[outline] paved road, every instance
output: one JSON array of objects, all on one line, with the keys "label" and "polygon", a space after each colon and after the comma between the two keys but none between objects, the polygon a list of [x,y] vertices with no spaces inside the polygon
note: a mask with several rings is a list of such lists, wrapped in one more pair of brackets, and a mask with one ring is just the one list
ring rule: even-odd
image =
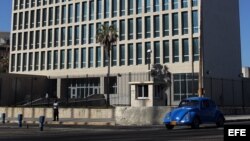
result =
[{"label": "paved road", "polygon": [[[194,130],[187,127],[179,127],[172,130],[166,130],[164,126],[142,127],[133,127],[135,128],[127,127],[85,127],[81,126],[75,127],[64,127],[66,126],[58,127],[52,126],[44,128],[44,131],[39,131],[39,128],[36,126],[32,126],[28,128],[24,127],[23,128],[19,128],[15,126],[11,126],[7,125],[0,125],[0,141],[70,141],[130,141],[189,141],[223,141],[223,128],[216,128],[215,126],[207,125],[203,126],[199,129]],[[250,122],[235,122],[233,123],[226,123],[229,124],[250,124]]]}]

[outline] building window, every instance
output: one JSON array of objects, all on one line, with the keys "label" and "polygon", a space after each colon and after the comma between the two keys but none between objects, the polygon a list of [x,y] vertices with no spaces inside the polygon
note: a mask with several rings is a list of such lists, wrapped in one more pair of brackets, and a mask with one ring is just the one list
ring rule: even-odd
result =
[{"label": "building window", "polygon": [[46,27],[47,19],[47,9],[45,7],[43,10],[42,23],[43,28],[45,25]]},{"label": "building window", "polygon": [[163,36],[169,36],[169,15],[168,14],[164,14],[163,17]]},{"label": "building window", "polygon": [[125,0],[120,0],[120,16],[124,16],[125,14]]},{"label": "building window", "polygon": [[20,0],[20,2],[19,9],[23,9],[24,5],[24,0]]},{"label": "building window", "polygon": [[25,19],[24,28],[27,29],[29,24],[28,22],[29,20],[29,12],[27,10],[25,13]]},{"label": "building window", "polygon": [[54,54],[53,58],[55,59],[53,59],[54,61],[53,60],[54,64],[53,69],[56,70],[54,69],[58,69],[58,51],[56,50],[55,49]]},{"label": "building window", "polygon": [[93,47],[90,47],[89,50],[89,55],[88,53],[89,57],[89,59],[88,57],[89,61],[88,67],[90,68],[94,66],[94,54]]},{"label": "building window", "polygon": [[65,42],[66,36],[65,38],[66,34],[65,27],[62,27],[61,30],[61,46],[65,46]]},{"label": "building window", "polygon": [[66,5],[63,5],[62,7],[61,20],[61,24],[65,24],[66,22]]},{"label": "building window", "polygon": [[46,30],[42,30],[42,48],[45,48],[46,46]]},{"label": "building window", "polygon": [[22,69],[23,71],[27,71],[27,53],[24,53],[23,56],[23,60],[22,63],[23,61]]},{"label": "building window", "polygon": [[[15,0],[14,3],[14,10],[17,10],[18,8],[18,0]],[[33,1],[34,1],[35,0],[33,0]]]},{"label": "building window", "polygon": [[36,12],[36,27],[40,27],[40,18],[41,12],[40,14],[40,10],[39,8]]},{"label": "building window", "polygon": [[59,14],[60,10],[58,5],[55,9],[55,25],[58,25],[60,20],[59,19]]},{"label": "building window", "polygon": [[87,19],[87,2],[83,2],[82,5],[82,21],[86,21]]},{"label": "building window", "polygon": [[173,75],[173,79],[174,85],[173,83],[174,89],[174,101],[179,101],[188,97],[197,96],[198,84],[198,75],[196,74],[194,74],[194,76],[191,74],[175,74]]},{"label": "building window", "polygon": [[172,16],[173,20],[172,18],[173,26],[173,35],[178,35],[179,34],[178,27],[178,13],[173,13],[173,18]]},{"label": "building window", "polygon": [[72,23],[73,19],[73,5],[71,3],[68,8],[68,23]]},{"label": "building window", "polygon": [[100,47],[96,47],[96,67],[100,67],[101,65],[101,48]]},{"label": "building window", "polygon": [[18,14],[14,13],[13,22],[13,30],[16,30],[17,28],[17,15]]},{"label": "building window", "polygon": [[180,0],[172,0],[172,9],[178,9],[178,1]]},{"label": "building window", "polygon": [[141,43],[137,43],[136,46],[136,63],[137,65],[142,64],[142,44]]},{"label": "building window", "polygon": [[30,28],[33,28],[34,26],[34,17],[35,19],[34,14],[34,10],[31,11],[30,22]]},{"label": "building window", "polygon": [[36,33],[35,37],[36,35],[35,43],[35,47],[36,49],[39,48],[40,42],[40,31],[39,30],[34,33]]},{"label": "building window", "polygon": [[163,0],[162,7],[163,10],[168,10],[169,8],[169,0]]},{"label": "building window", "polygon": [[134,0],[128,0],[128,15],[132,15],[133,13],[133,4]]},{"label": "building window", "polygon": [[58,47],[59,45],[59,29],[57,28],[53,29],[55,30],[54,33],[54,47]]},{"label": "building window", "polygon": [[120,58],[120,60],[119,63],[120,61],[120,66],[125,65],[125,45],[120,45],[120,56],[119,54]]},{"label": "building window", "polygon": [[73,68],[72,67],[72,51],[73,50],[69,49],[67,51],[67,69]]},{"label": "building window", "polygon": [[141,99],[148,98],[148,85],[137,85],[136,87],[137,99]]},{"label": "building window", "polygon": [[104,59],[103,61],[105,62],[103,63],[105,68],[105,66],[108,66],[108,58],[109,60],[108,55],[107,53],[109,53],[105,50],[107,49],[102,48],[104,49],[104,53],[103,51],[104,55],[103,53]]},{"label": "building window", "polygon": [[45,52],[43,52],[45,51],[41,52],[41,70],[45,70]]},{"label": "building window", "polygon": [[19,54],[21,53],[17,54],[17,72],[21,71],[21,54]]},{"label": "building window", "polygon": [[192,25],[193,33],[198,33],[198,27],[199,29],[198,24],[198,11],[196,10],[194,11],[192,11]]},{"label": "building window", "polygon": [[52,33],[52,29],[49,29],[48,42],[48,47],[52,47],[52,35],[53,37]]},{"label": "building window", "polygon": [[128,44],[128,65],[133,65],[133,44]]},{"label": "building window", "polygon": [[137,39],[141,39],[142,37],[142,19],[141,18],[137,18],[136,21],[136,31],[137,29],[136,33],[136,37]]},{"label": "building window", "polygon": [[151,43],[150,42],[146,42],[145,45],[145,55],[144,53],[145,59],[145,64],[149,64],[150,62],[150,54],[147,52],[150,48],[151,50]]},{"label": "building window", "polygon": [[75,22],[79,22],[80,20],[80,3],[76,3],[75,6]]},{"label": "building window", "polygon": [[112,0],[112,17],[116,17],[117,15],[117,0]]},{"label": "building window", "polygon": [[74,68],[79,68],[79,49],[74,49]]},{"label": "building window", "polygon": [[109,14],[110,8],[109,9],[110,0],[105,0],[104,3],[105,3],[104,8],[105,18],[109,18]]},{"label": "building window", "polygon": [[51,8],[53,7],[49,8],[49,26],[53,24],[53,8]]},{"label": "building window", "polygon": [[102,0],[97,0],[97,14],[96,12],[97,16],[97,19],[101,19],[102,17]]},{"label": "building window", "polygon": [[182,45],[183,49],[182,47],[183,54],[183,58],[182,56],[183,59],[183,62],[185,62],[189,61],[189,44],[188,39],[183,39],[182,41]]},{"label": "building window", "polygon": [[158,41],[156,42],[154,42],[154,62],[155,64],[159,64],[160,62],[160,42]]},{"label": "building window", "polygon": [[125,20],[120,20],[120,40],[125,40]]},{"label": "building window", "polygon": [[193,38],[193,61],[198,61],[199,59],[199,39],[197,38]]},{"label": "building window", "polygon": [[82,25],[82,44],[86,44],[86,25]]},{"label": "building window", "polygon": [[163,63],[169,63],[169,41],[163,41]]},{"label": "building window", "polygon": [[194,7],[198,6],[198,0],[192,0],[192,6]]},{"label": "building window", "polygon": [[33,70],[33,53],[29,53],[29,71]]},{"label": "building window", "polygon": [[89,9],[90,7],[89,12],[90,10],[89,16],[89,20],[94,20],[94,1],[90,1],[90,4]]},{"label": "building window", "polygon": [[117,64],[117,48],[114,44],[112,47],[112,52],[111,56],[112,54],[111,58],[112,56],[112,61],[111,65],[114,66],[118,65]]},{"label": "building window", "polygon": [[47,5],[47,0],[43,0],[43,5]]},{"label": "building window", "polygon": [[159,10],[159,6],[160,8],[159,4],[159,0],[154,0],[154,12],[158,12]]},{"label": "building window", "polygon": [[15,70],[15,65],[16,67],[15,62],[15,54],[11,54],[11,72],[14,72]]},{"label": "building window", "polygon": [[129,41],[131,39],[133,39],[133,19],[128,19],[128,37]]},{"label": "building window", "polygon": [[150,0],[146,0],[144,1],[145,9],[145,13],[149,13],[150,11],[150,7],[151,9],[150,4]]},{"label": "building window", "polygon": [[94,24],[89,24],[89,43],[94,43]]},{"label": "building window", "polygon": [[154,37],[159,37],[160,35],[160,29],[159,16],[154,16]]},{"label": "building window", "polygon": [[61,50],[60,53],[60,69],[64,69],[65,67],[65,50]]},{"label": "building window", "polygon": [[72,27],[68,27],[68,40],[67,44],[68,46],[72,45]]},{"label": "building window", "polygon": [[20,12],[19,15],[19,29],[22,29],[23,27],[23,12]]},{"label": "building window", "polygon": [[77,45],[79,44],[79,40],[80,36],[79,38],[80,31],[79,30],[79,26],[75,26],[75,35],[74,40],[75,38],[74,44]]},{"label": "building window", "polygon": [[117,21],[112,21],[112,25],[115,30],[117,30]]},{"label": "building window", "polygon": [[182,12],[182,34],[188,34],[188,12]]},{"label": "building window", "polygon": [[85,68],[86,66],[86,48],[82,48],[81,53],[81,68]]},{"label": "building window", "polygon": [[145,17],[145,38],[150,38],[151,36],[151,23],[150,25],[151,21],[149,16],[147,17]]},{"label": "building window", "polygon": [[21,50],[22,46],[22,33],[18,33],[18,50]]},{"label": "building window", "polygon": [[[37,5],[38,7],[41,6],[41,0],[37,0]],[[35,3],[35,2],[34,1],[34,3]]]},{"label": "building window", "polygon": [[179,41],[177,40],[173,40],[173,60],[174,64],[175,62],[179,62]]},{"label": "building window", "polygon": [[34,39],[34,35],[33,31],[30,32],[29,41],[30,41],[29,46],[30,44],[29,49],[33,49]]},{"label": "building window", "polygon": [[28,47],[28,32],[24,32],[24,39],[23,43],[24,41],[23,46],[23,48],[25,51]]},{"label": "building window", "polygon": [[136,0],[136,14],[141,14],[142,12],[142,0]]},{"label": "building window", "polygon": [[16,33],[12,34],[12,49],[13,51],[16,50],[17,46],[16,48],[16,34],[14,34]]},{"label": "building window", "polygon": [[188,0],[184,0],[180,1],[182,2],[182,8],[187,8],[188,6]]},{"label": "building window", "polygon": [[31,7],[34,7],[35,5],[35,0],[31,0]]},{"label": "building window", "polygon": [[51,51],[48,51],[47,54],[47,70],[51,70],[52,66],[51,60],[52,58],[51,59],[52,55],[51,57]]}]

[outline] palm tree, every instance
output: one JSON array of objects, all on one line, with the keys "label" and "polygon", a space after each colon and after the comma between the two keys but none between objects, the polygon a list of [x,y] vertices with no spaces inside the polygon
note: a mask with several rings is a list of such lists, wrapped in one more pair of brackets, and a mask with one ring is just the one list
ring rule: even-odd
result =
[{"label": "palm tree", "polygon": [[112,46],[112,45],[116,44],[118,36],[116,29],[112,26],[103,25],[97,30],[96,41],[97,43],[101,43],[99,44],[104,47],[105,53],[108,58],[107,57],[108,61],[107,79],[106,91],[107,93],[107,106],[110,106],[110,101],[109,88],[109,84],[110,68],[110,53]]}]

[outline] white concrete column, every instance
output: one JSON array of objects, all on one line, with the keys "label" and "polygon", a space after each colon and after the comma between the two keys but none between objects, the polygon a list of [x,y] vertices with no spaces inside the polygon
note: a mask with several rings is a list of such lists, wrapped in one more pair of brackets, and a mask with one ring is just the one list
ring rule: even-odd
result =
[{"label": "white concrete column", "polygon": [[61,78],[57,78],[57,98],[61,98]]}]

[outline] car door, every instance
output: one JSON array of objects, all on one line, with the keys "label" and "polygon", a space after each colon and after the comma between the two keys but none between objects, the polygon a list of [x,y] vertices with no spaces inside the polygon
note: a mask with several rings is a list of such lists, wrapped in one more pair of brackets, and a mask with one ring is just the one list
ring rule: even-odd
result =
[{"label": "car door", "polygon": [[202,122],[211,122],[212,116],[212,114],[209,100],[202,100],[201,103],[200,113],[200,117]]}]

